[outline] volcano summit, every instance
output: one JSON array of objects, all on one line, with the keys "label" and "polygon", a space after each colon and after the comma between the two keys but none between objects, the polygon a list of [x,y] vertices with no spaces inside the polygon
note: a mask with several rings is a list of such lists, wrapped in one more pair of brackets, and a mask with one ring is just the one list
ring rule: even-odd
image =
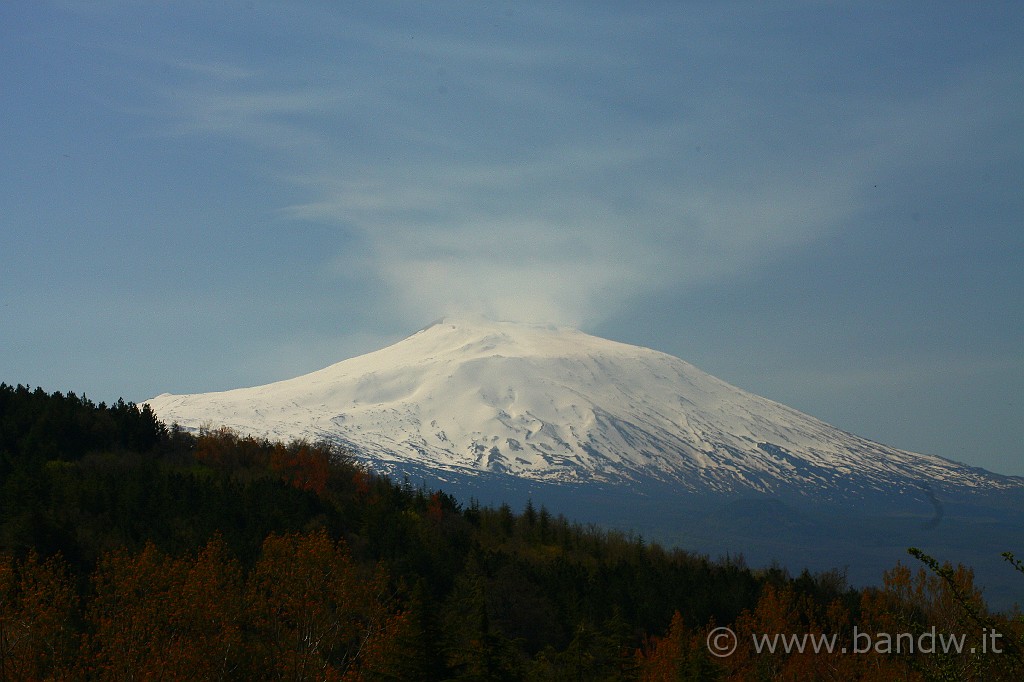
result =
[{"label": "volcano summit", "polygon": [[162,420],[195,430],[204,425],[229,427],[241,433],[285,440],[301,438],[337,442],[377,470],[393,475],[417,475],[427,469],[440,476],[509,476],[539,482],[640,487],[651,482],[690,492],[810,495],[821,499],[937,489],[997,489],[1020,486],[1021,482],[935,456],[907,452],[851,435],[795,410],[730,385],[671,355],[588,335],[574,329],[479,320],[444,319],[391,346],[294,379],[223,392],[186,395],[163,394],[146,402]]}]

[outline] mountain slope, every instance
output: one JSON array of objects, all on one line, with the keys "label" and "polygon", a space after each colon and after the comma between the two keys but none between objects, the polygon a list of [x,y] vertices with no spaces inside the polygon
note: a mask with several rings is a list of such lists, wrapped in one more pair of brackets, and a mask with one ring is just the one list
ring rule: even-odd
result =
[{"label": "mountain slope", "polygon": [[162,420],[189,428],[226,425],[243,433],[279,439],[327,439],[344,445],[379,470],[394,474],[425,469],[462,475],[508,475],[527,480],[562,483],[642,484],[651,480],[696,492],[795,492],[818,497],[942,488],[983,490],[1020,487],[1021,482],[937,457],[907,452],[854,436],[785,406],[738,389],[664,353],[594,337],[572,329],[472,320],[444,319],[391,346],[294,379],[218,393],[158,396],[146,402]]}]

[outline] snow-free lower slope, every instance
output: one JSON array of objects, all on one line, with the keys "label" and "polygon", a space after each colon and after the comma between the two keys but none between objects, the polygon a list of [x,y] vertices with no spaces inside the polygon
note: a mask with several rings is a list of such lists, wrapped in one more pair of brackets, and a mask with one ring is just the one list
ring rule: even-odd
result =
[{"label": "snow-free lower slope", "polygon": [[403,464],[463,474],[490,472],[543,481],[629,483],[653,479],[697,491],[797,490],[813,494],[918,488],[922,483],[980,488],[1016,487],[1019,483],[937,457],[898,450],[845,433],[807,415],[729,385],[670,355],[603,339],[571,329],[473,320],[443,320],[392,346],[290,380],[218,393],[158,396],[147,402],[162,420],[189,428],[224,425],[245,434],[288,440],[301,438],[339,442],[385,472],[401,472]]}]

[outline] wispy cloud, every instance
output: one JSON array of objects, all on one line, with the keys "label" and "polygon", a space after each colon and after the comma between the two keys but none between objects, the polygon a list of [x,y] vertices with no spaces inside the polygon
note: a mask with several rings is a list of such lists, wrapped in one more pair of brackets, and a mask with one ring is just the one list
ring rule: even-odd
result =
[{"label": "wispy cloud", "polygon": [[[1024,60],[1019,33],[1024,4],[753,2],[599,3],[149,2],[65,0],[24,4],[4,13],[9,57],[1,74],[4,232],[10,282],[2,327],[8,378],[122,392],[143,399],[163,390],[210,390],[282,378],[378,347],[449,311],[482,311],[497,317],[555,320],[681,355],[736,383],[812,411],[832,402],[837,424],[911,423],[903,405],[919,404],[916,430],[942,454],[957,456],[957,441],[1020,474],[1019,388],[1022,305],[1021,245]],[[79,340],[75,361],[53,338]]]},{"label": "wispy cloud", "polygon": [[[347,252],[324,256],[324,271],[360,272],[380,282],[387,298],[379,303],[418,322],[454,309],[472,309],[502,317],[592,324],[637,295],[669,287],[695,287],[743,272],[846,229],[864,208],[865,189],[878,177],[917,163],[938,130],[948,139],[974,124],[935,110],[936,97],[952,103],[963,92],[926,94],[917,100],[849,103],[822,92],[793,91],[792,101],[765,87],[717,77],[735,67],[721,51],[710,51],[725,64],[699,64],[711,79],[705,83],[686,73],[656,88],[646,87],[638,105],[602,96],[603,89],[627,93],[638,70],[665,67],[638,54],[600,51],[600,17],[589,19],[586,38],[567,37],[563,42],[504,39],[489,42],[454,30],[417,36],[392,26],[363,24],[347,27],[343,37],[376,57],[343,49],[335,56],[325,55],[306,73],[188,60],[178,66],[193,78],[164,92],[172,128],[179,134],[222,135],[275,152],[264,172],[306,198],[280,207],[283,219],[335,226],[352,237]],[[813,71],[796,51],[776,56],[782,67]],[[447,94],[422,78],[436,79]],[[930,132],[915,129],[924,120]]]}]

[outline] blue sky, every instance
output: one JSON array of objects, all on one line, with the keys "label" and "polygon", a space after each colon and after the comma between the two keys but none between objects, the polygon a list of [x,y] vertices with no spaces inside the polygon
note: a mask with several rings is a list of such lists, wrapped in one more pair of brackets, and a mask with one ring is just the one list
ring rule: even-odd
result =
[{"label": "blue sky", "polygon": [[255,2],[23,2],[0,7],[0,380],[86,394],[97,402],[226,389],[291,377],[391,343],[446,314],[477,311],[499,318],[560,323],[677,355],[726,380],[878,441],[1024,476],[1024,5],[1018,2],[287,3]]}]

